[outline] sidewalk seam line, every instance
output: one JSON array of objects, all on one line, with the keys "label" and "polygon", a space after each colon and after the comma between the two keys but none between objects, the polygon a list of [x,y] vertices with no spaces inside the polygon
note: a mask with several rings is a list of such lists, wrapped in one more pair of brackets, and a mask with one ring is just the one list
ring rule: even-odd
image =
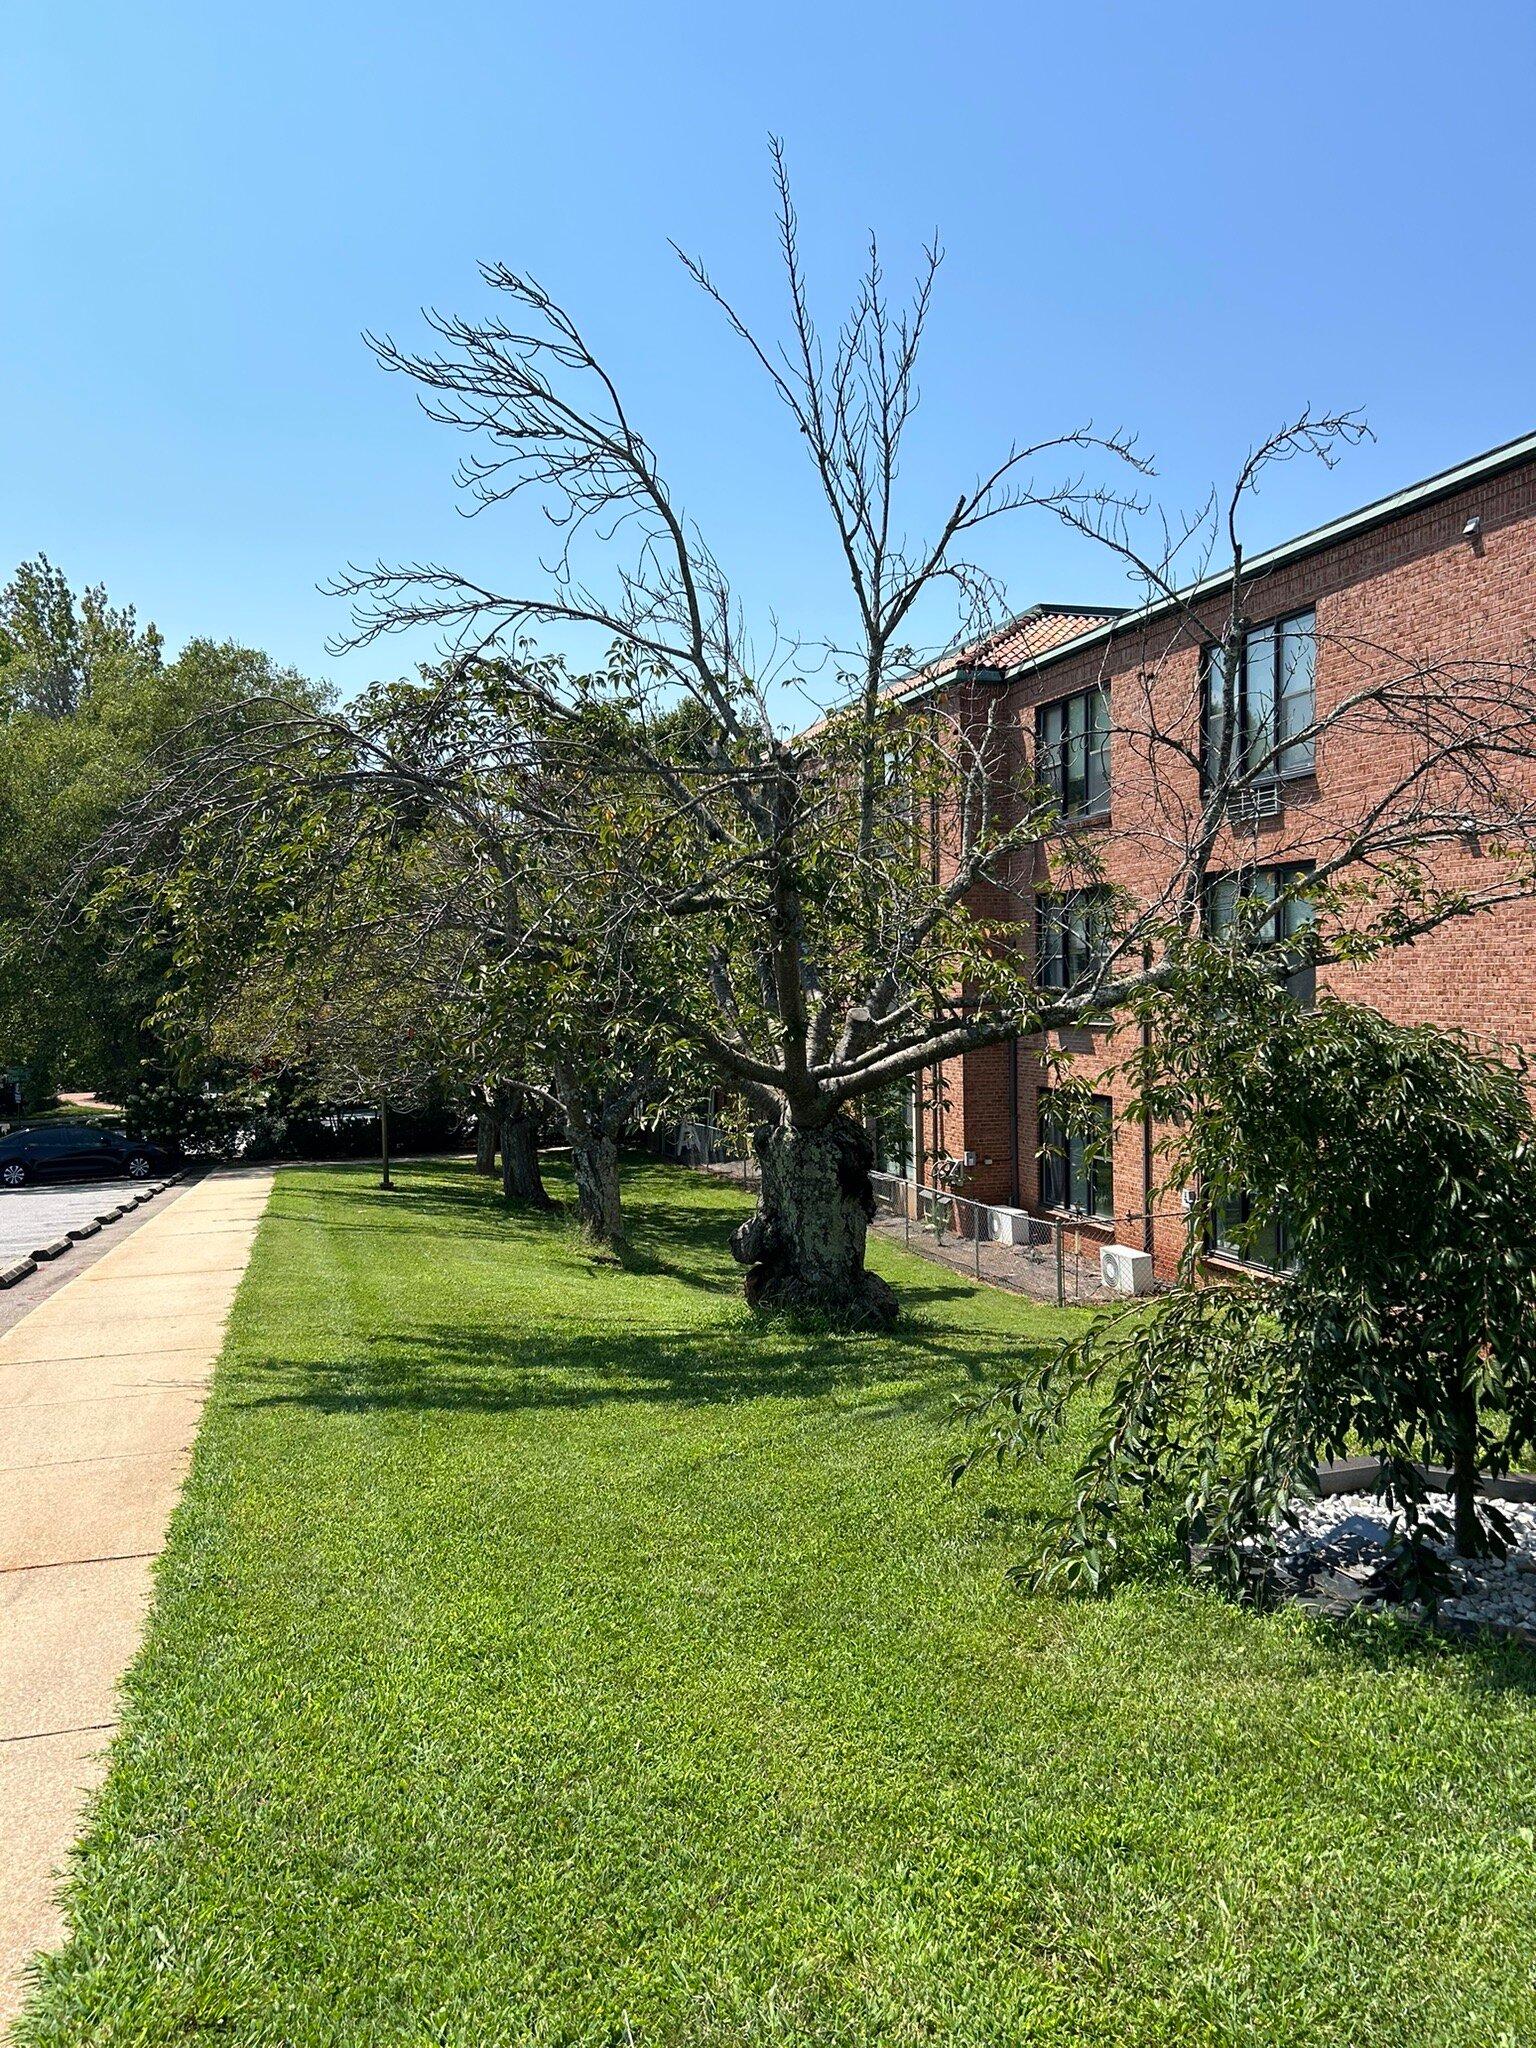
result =
[{"label": "sidewalk seam line", "polygon": [[161,1554],[161,1550],[148,1550],[140,1552],[111,1554],[82,1558],[63,1559],[0,1567],[0,1576],[27,1572],[44,1571],[123,1561],[132,1561],[152,1558]]},{"label": "sidewalk seam line", "polygon": [[67,1469],[110,1462],[124,1462],[181,1456],[190,1446],[176,1446],[166,1450],[136,1451],[104,1454],[72,1459],[37,1460],[15,1465],[0,1465],[0,1472],[25,1472]]},{"label": "sidewalk seam line", "polygon": [[79,1726],[53,1730],[43,1730],[20,1734],[0,1735],[0,1744],[8,1744],[53,1739],[89,1732],[103,1732],[120,1726],[117,1720],[96,1724],[83,1724]]}]

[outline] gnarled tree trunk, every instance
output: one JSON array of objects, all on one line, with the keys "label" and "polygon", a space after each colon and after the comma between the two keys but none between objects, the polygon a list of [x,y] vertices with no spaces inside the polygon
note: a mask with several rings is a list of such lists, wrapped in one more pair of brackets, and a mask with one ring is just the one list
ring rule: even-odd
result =
[{"label": "gnarled tree trunk", "polygon": [[536,1116],[521,1108],[510,1108],[503,1111],[499,1128],[503,1194],[506,1199],[520,1201],[542,1208],[554,1206],[542,1183],[538,1154],[538,1124]]},{"label": "gnarled tree trunk", "polygon": [[491,1111],[481,1111],[476,1114],[475,1127],[475,1173],[489,1176],[494,1173],[498,1148],[498,1120]]},{"label": "gnarled tree trunk", "polygon": [[875,1209],[870,1179],[874,1147],[867,1131],[850,1117],[842,1114],[815,1128],[801,1128],[789,1123],[760,1126],[754,1135],[754,1150],[762,1172],[758,1210],[732,1236],[732,1255],[748,1268],[744,1293],[753,1306],[809,1311],[848,1325],[887,1328],[897,1320],[897,1297],[887,1283],[865,1269],[866,1236]]},{"label": "gnarled tree trunk", "polygon": [[599,1130],[578,1131],[571,1129],[573,1169],[577,1187],[577,1215],[582,1234],[595,1243],[617,1247],[623,1235],[618,1166],[618,1149],[615,1139]]}]

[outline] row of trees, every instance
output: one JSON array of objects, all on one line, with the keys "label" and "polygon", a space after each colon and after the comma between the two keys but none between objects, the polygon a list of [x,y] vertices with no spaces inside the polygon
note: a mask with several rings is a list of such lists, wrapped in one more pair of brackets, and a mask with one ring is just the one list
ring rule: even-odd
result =
[{"label": "row of trees", "polygon": [[[1170,1133],[1169,1177],[1195,1190],[1188,1283],[1162,1308],[1067,1349],[1034,1380],[1009,1387],[989,1449],[1006,1458],[1041,1442],[1084,1386],[1108,1400],[1065,1534],[1043,1568],[1097,1583],[1115,1552],[1126,1498],[1175,1506],[1215,1555],[1238,1561],[1308,1459],[1365,1438],[1383,1451],[1390,1486],[1413,1510],[1425,1448],[1454,1465],[1460,1546],[1496,1539],[1472,1504],[1475,1471],[1519,1452],[1536,1434],[1536,1325],[1525,1250],[1536,1222],[1535,1140],[1523,1082],[1475,1052],[1329,1003],[1303,1011],[1284,992],[1295,970],[1364,957],[1536,890],[1536,667],[1529,649],[1387,647],[1376,633],[1329,650],[1346,684],[1267,724],[1238,715],[1244,641],[1256,597],[1241,538],[1248,502],[1273,465],[1304,455],[1330,462],[1365,431],[1353,416],[1303,413],[1239,464],[1231,490],[1182,520],[1147,522],[1150,466],[1127,435],[1086,426],[1011,442],[924,518],[904,486],[939,250],[928,249],[906,305],[893,303],[875,250],[835,328],[817,322],[782,156],[773,158],[788,313],[780,338],[760,339],[699,261],[684,266],[785,410],[846,585],[845,630],[812,642],[748,609],[580,324],[535,281],[493,264],[483,274],[500,310],[474,319],[435,315],[430,349],[372,346],[468,450],[458,476],[478,512],[529,500],[553,523],[556,554],[492,587],[437,561],[350,569],[351,647],[425,627],[440,641],[433,663],[341,706],[247,650],[195,641],[175,659],[99,590],[76,599],[45,561],[24,567],[0,602],[0,1042],[35,1067],[119,1089],[140,1073],[301,1077],[320,1094],[399,1108],[436,1096],[478,1119],[478,1160],[514,1199],[545,1202],[537,1150],[554,1133],[570,1146],[582,1226],[600,1244],[621,1239],[620,1139],[713,1088],[753,1121],[762,1195],[733,1242],[753,1302],[885,1326],[898,1305],[866,1263],[872,1107],[896,1085],[985,1046],[1108,1020],[1133,1024],[1132,1111]],[[1103,743],[1143,793],[1088,833],[1065,829],[1063,785],[1003,711],[986,662],[1007,607],[981,556],[988,531],[1032,515],[1090,536],[1131,578],[1138,665],[1117,675]],[[1373,780],[1324,777],[1309,815],[1304,917],[1239,901],[1215,945],[1205,916],[1214,880],[1244,863],[1234,820],[1286,751],[1374,762]],[[1233,1189],[1258,1191],[1252,1226],[1292,1229],[1296,1267],[1277,1287],[1196,1286],[1201,1217]],[[1093,930],[1044,988],[1021,932],[1038,890],[1092,890]],[[532,635],[600,634],[598,667],[541,654]],[[1207,649],[1207,701],[1187,686],[1191,646]]]},{"label": "row of trees", "polygon": [[[548,1119],[571,1143],[585,1227],[603,1239],[620,1231],[616,1143],[626,1127],[712,1085],[731,1093],[754,1122],[763,1193],[735,1245],[753,1299],[884,1324],[896,1302],[864,1263],[871,1154],[864,1113],[891,1086],[980,1047],[1131,1012],[1184,975],[1242,797],[1274,771],[1281,747],[1371,749],[1383,772],[1369,790],[1343,781],[1317,809],[1309,920],[1236,919],[1227,943],[1284,971],[1395,944],[1532,888],[1536,669],[1520,650],[1448,662],[1442,650],[1352,646],[1353,684],[1280,733],[1244,731],[1235,699],[1252,591],[1241,540],[1247,502],[1273,465],[1304,454],[1328,461],[1364,431],[1352,416],[1305,413],[1249,454],[1228,494],[1144,541],[1151,467],[1127,435],[1083,426],[1010,442],[925,517],[905,485],[939,251],[928,249],[907,302],[893,301],[874,250],[836,327],[818,323],[782,155],[773,158],[788,318],[778,339],[760,338],[702,263],[684,266],[785,411],[846,587],[845,629],[814,643],[787,630],[788,607],[749,610],[583,328],[539,283],[495,264],[483,272],[498,309],[480,317],[432,316],[433,347],[372,346],[466,450],[458,476],[473,509],[494,516],[527,500],[551,521],[556,553],[494,587],[438,562],[354,568],[341,577],[354,649],[407,629],[438,634],[437,661],[337,708],[287,679],[250,671],[165,742],[150,780],[99,835],[64,896],[75,929],[110,916],[122,958],[155,961],[169,991],[161,1019],[230,1060],[338,1073],[358,1092],[400,1100],[440,1084],[511,1132],[514,1161]],[[1139,671],[1111,702],[1111,752],[1141,765],[1153,801],[1091,835],[1062,830],[1060,795],[986,684],[985,651],[1007,608],[982,558],[987,534],[1028,517],[1062,522],[1110,551],[1144,607]],[[1039,883],[1096,887],[1094,944],[1073,951],[1063,987],[1040,987],[1019,922]],[[1219,700],[1204,719],[1194,692],[1163,686],[1194,640],[1214,644]],[[71,718],[67,664],[33,663],[28,717]],[[136,647],[135,630],[93,597],[64,638]],[[596,669],[538,653],[532,634],[600,633],[609,651]],[[1149,883],[1133,897],[1103,886],[1127,844]],[[1473,885],[1445,857],[1473,837],[1493,851]],[[914,669],[954,676],[946,689],[904,693]],[[1216,567],[1215,599],[1185,593]]]},{"label": "row of trees", "polygon": [[112,823],[143,797],[178,751],[192,748],[202,721],[216,715],[229,730],[259,718],[276,696],[312,711],[322,702],[314,688],[255,649],[198,637],[170,658],[159,634],[95,585],[77,594],[57,566],[42,556],[21,565],[0,594],[0,1064],[26,1069],[30,1099],[45,1100],[57,1083],[94,1089],[113,1100],[171,1092],[176,1063],[159,1016],[170,963],[157,945],[123,946],[99,914],[57,915]]},{"label": "row of trees", "polygon": [[[1303,454],[1327,461],[1364,431],[1352,416],[1305,413],[1249,455],[1229,492],[1143,546],[1150,466],[1126,435],[1085,426],[1009,443],[925,519],[903,484],[940,252],[928,249],[906,305],[893,303],[875,251],[835,329],[818,324],[782,156],[773,156],[788,313],[781,337],[761,339],[699,261],[684,265],[785,411],[845,581],[847,631],[813,643],[778,622],[766,643],[585,330],[539,283],[495,264],[483,276],[500,309],[482,317],[433,316],[434,347],[372,346],[466,449],[458,477],[474,510],[493,515],[527,499],[552,521],[556,553],[494,587],[438,562],[354,568],[341,577],[355,649],[407,628],[436,632],[441,658],[411,682],[380,685],[342,711],[293,700],[206,721],[108,843],[107,856],[148,880],[191,1004],[230,1045],[319,1057],[321,1038],[357,1042],[348,1013],[360,1005],[376,1044],[365,1063],[381,1088],[445,1070],[481,1105],[558,1117],[573,1147],[585,1223],[600,1236],[617,1231],[616,1137],[644,1109],[711,1083],[731,1092],[755,1122],[763,1195],[735,1244],[753,1297],[884,1323],[896,1304],[864,1264],[871,1152],[863,1112],[891,1085],[983,1046],[1119,1014],[1177,979],[1230,842],[1237,799],[1274,770],[1280,747],[1371,747],[1383,775],[1318,807],[1312,919],[1238,922],[1231,943],[1270,953],[1277,971],[1393,945],[1531,888],[1536,682],[1528,655],[1446,661],[1443,651],[1352,647],[1355,685],[1282,734],[1241,732],[1235,693],[1252,589],[1240,540],[1247,501],[1273,465]],[[1063,522],[1108,549],[1146,608],[1141,671],[1112,703],[1111,748],[1143,766],[1154,804],[1094,835],[1059,832],[1060,802],[977,667],[1006,608],[980,553],[986,533],[1029,516]],[[1027,886],[1102,884],[1125,840],[1152,881],[1134,900],[1102,889],[1095,938],[1060,987],[1042,991],[1018,934]],[[1216,642],[1221,699],[1206,722],[1191,690],[1162,687],[1193,639]],[[537,653],[531,634],[596,630],[610,651],[595,671]],[[1477,835],[1497,851],[1474,886],[1446,874],[1445,855]],[[910,699],[899,686],[920,666],[956,672],[954,687]],[[1225,564],[1218,599],[1188,600],[1190,582]]]}]

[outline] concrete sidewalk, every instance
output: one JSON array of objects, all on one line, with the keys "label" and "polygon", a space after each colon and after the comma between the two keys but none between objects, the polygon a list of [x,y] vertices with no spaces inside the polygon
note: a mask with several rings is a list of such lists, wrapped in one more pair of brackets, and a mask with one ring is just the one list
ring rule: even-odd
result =
[{"label": "concrete sidewalk", "polygon": [[56,1943],[64,1930],[54,1890],[88,1795],[100,1783],[117,1712],[116,1685],[139,1645],[151,1590],[151,1568],[183,1481],[205,1392],[271,1184],[270,1168],[219,1171],[194,1185],[0,1337],[0,2030],[7,2027],[24,1997],[23,1967],[34,1950]]}]

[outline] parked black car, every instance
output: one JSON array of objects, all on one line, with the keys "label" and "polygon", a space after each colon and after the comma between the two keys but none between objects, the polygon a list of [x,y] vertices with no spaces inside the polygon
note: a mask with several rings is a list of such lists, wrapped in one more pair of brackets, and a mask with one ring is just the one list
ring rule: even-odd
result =
[{"label": "parked black car", "polygon": [[0,1188],[17,1188],[34,1180],[125,1176],[141,1181],[170,1169],[174,1162],[164,1148],[101,1125],[87,1124],[49,1124],[17,1130],[0,1138]]}]

